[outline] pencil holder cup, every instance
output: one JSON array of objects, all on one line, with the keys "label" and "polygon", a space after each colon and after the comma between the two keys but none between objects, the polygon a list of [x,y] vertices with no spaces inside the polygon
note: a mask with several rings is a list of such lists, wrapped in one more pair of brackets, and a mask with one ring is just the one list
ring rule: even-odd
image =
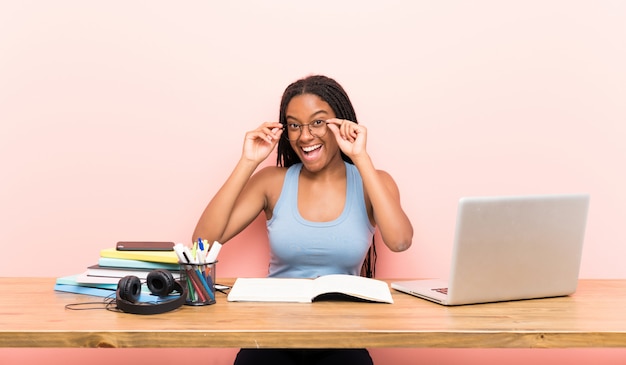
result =
[{"label": "pencil holder cup", "polygon": [[186,286],[188,294],[185,303],[187,305],[198,306],[214,304],[216,302],[215,297],[215,286],[214,286],[216,275],[216,262],[201,264],[196,264],[180,263],[180,278],[181,284]]}]

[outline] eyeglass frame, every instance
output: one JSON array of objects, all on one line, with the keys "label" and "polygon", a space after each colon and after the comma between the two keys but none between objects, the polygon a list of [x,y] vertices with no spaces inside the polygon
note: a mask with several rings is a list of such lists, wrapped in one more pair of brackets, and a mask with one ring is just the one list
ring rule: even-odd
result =
[{"label": "eyeglass frame", "polygon": [[[301,124],[297,123],[291,123],[287,122],[285,126],[286,131],[287,132],[283,134],[288,141],[295,141],[299,139],[301,137],[302,133],[303,127],[307,125],[309,132],[313,137],[320,138],[324,137],[328,132],[328,126],[327,128],[328,122],[325,120],[321,119],[317,119],[310,123]],[[314,134],[311,128],[311,125],[318,122],[322,122],[327,127],[322,135],[318,135]],[[289,126],[291,125],[297,125],[299,130],[298,136],[294,139],[290,139],[289,136]]]}]

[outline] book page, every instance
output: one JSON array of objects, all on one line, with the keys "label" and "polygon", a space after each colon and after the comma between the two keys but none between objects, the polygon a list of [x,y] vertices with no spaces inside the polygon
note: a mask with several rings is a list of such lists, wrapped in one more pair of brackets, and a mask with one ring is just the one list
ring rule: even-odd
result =
[{"label": "book page", "polygon": [[272,278],[238,278],[228,294],[228,301],[251,301],[274,302],[311,302],[312,296],[312,279]]},{"label": "book page", "polygon": [[388,284],[382,281],[359,276],[338,274],[336,275],[328,275],[319,277],[313,280],[313,297],[326,293],[336,292],[353,296],[362,299],[379,302],[393,303]]}]

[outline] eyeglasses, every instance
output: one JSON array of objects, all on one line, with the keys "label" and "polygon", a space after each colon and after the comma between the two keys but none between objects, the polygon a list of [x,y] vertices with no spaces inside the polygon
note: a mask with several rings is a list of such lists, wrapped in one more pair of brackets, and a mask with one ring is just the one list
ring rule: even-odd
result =
[{"label": "eyeglasses", "polygon": [[307,124],[287,123],[286,129],[288,133],[284,134],[289,141],[295,141],[299,139],[301,135],[303,126],[308,126],[309,132],[313,137],[319,138],[324,137],[328,130],[327,123],[325,120],[316,120]]}]

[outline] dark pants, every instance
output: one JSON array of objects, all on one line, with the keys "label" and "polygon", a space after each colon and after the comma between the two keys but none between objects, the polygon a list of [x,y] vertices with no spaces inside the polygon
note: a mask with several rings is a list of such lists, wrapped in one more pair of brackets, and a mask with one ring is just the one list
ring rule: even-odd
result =
[{"label": "dark pants", "polygon": [[373,365],[372,359],[366,349],[312,349],[308,350],[300,349],[241,349],[237,355],[234,365],[264,364],[281,365],[335,365],[333,364],[342,365]]}]

